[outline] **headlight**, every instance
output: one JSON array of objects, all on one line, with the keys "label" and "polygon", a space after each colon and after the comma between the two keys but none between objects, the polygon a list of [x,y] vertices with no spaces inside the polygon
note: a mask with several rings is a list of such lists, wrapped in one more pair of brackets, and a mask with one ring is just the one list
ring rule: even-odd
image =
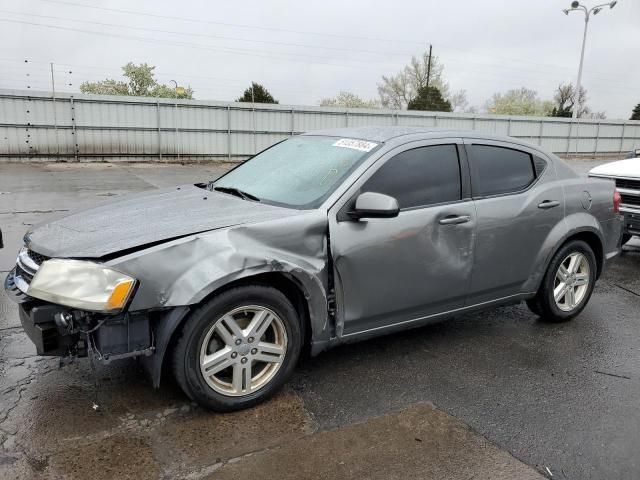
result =
[{"label": "headlight", "polygon": [[28,288],[28,295],[33,297],[62,305],[85,310],[105,312],[117,312],[125,306],[132,292],[135,283],[135,279],[125,274],[100,264],[87,261],[58,259],[50,259],[42,263]]}]

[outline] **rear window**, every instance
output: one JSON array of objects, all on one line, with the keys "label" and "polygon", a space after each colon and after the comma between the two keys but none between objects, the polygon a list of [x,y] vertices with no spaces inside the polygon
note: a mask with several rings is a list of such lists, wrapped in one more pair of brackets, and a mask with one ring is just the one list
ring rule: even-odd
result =
[{"label": "rear window", "polygon": [[532,156],[525,152],[509,148],[475,144],[470,147],[470,160],[472,172],[472,188],[474,197],[479,197],[520,192],[532,184],[536,177]]}]

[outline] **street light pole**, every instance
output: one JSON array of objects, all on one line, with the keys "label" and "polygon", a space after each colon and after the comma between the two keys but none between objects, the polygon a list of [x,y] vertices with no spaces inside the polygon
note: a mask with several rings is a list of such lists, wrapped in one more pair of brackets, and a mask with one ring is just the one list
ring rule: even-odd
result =
[{"label": "street light pole", "polygon": [[602,9],[602,8],[608,6],[611,10],[616,4],[618,0],[607,3],[598,5],[588,9],[577,1],[573,1],[571,4],[571,8],[563,10],[566,16],[572,11],[582,10],[585,16],[585,22],[578,75],[573,100],[573,108],[572,117],[573,119],[577,118],[580,107],[579,103],[583,66],[584,57],[588,26],[591,14],[597,15]]},{"label": "street light pole", "polygon": [[574,103],[573,107],[572,118],[577,118],[577,115],[580,108],[579,102],[582,76],[585,48],[588,28],[589,22],[589,16],[588,12],[585,16],[585,21],[583,39],[582,43],[581,54],[578,73],[576,85],[576,89],[574,93]]}]

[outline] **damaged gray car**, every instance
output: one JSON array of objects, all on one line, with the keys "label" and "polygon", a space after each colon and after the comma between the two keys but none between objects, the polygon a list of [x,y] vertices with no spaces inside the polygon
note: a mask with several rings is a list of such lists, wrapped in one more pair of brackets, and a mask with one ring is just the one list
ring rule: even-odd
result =
[{"label": "damaged gray car", "polygon": [[536,314],[552,322],[573,319],[585,306],[607,261],[619,252],[622,222],[618,212],[620,199],[612,182],[580,177],[555,155],[513,138],[486,135],[477,132],[395,127],[327,130],[293,137],[274,145],[214,181],[157,190],[128,196],[33,227],[27,234],[15,268],[5,280],[5,289],[19,305],[21,323],[41,355],[92,356],[104,362],[138,356],[157,387],[163,370],[171,370],[187,396],[204,406],[222,411],[244,408],[268,398],[289,378],[304,349],[314,355],[334,345],[422,325],[465,312],[525,301]]}]

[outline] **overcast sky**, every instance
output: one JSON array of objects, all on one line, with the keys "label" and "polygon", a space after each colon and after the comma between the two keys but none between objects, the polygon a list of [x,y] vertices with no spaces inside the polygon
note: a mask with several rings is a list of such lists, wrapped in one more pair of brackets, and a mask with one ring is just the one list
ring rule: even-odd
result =
[{"label": "overcast sky", "polygon": [[[445,67],[444,74],[453,91],[466,89],[470,105],[482,106],[493,93],[523,86],[537,90],[541,98],[551,98],[558,83],[576,80],[584,18],[576,11],[565,17],[561,10],[569,6],[570,0],[457,0],[452,2],[429,0],[325,0],[321,2],[282,0],[215,1],[211,0],[12,0],[0,0],[0,87],[39,90],[50,90],[49,62],[54,62],[57,89],[76,91],[81,81],[120,77],[120,66],[129,61],[154,64],[161,83],[174,79],[195,89],[195,98],[228,101],[239,97],[252,79],[265,85],[282,104],[318,105],[319,100],[345,89],[365,98],[377,98],[377,84],[383,74],[390,75],[401,69],[413,55],[420,55],[430,42]],[[613,10],[606,9],[590,20],[583,78],[592,110],[605,111],[609,118],[628,118],[634,105],[640,102],[640,0],[620,0]]]}]

